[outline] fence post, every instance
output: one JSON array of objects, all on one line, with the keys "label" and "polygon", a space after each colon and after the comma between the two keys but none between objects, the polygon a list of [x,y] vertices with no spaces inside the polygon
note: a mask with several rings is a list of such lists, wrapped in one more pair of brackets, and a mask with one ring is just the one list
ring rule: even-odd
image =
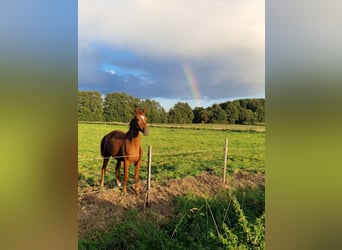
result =
[{"label": "fence post", "polygon": [[228,139],[227,137],[225,141],[224,156],[224,161],[223,176],[223,184],[226,184],[226,175],[227,165],[228,149]]},{"label": "fence post", "polygon": [[150,144],[148,147],[148,169],[147,186],[147,190],[146,205],[149,205],[149,193],[151,185],[151,168],[152,152],[152,147]]}]

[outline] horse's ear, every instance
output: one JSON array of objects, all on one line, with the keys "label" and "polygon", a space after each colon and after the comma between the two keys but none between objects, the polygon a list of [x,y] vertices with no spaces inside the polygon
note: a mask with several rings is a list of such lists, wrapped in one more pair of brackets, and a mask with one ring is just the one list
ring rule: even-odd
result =
[{"label": "horse's ear", "polygon": [[146,107],[144,107],[143,113],[147,114],[146,113]]},{"label": "horse's ear", "polygon": [[140,108],[136,108],[135,112],[136,114],[140,112],[139,109]]}]

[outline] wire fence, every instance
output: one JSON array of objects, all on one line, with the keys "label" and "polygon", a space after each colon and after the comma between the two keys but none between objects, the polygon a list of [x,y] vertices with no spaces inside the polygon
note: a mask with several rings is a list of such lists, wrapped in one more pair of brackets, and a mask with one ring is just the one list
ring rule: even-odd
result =
[{"label": "wire fence", "polygon": [[[152,155],[152,167],[151,176],[152,180],[158,183],[164,183],[170,180],[182,178],[191,175],[197,175],[204,171],[210,172],[222,177],[224,173],[223,167],[224,157],[224,146],[221,150],[215,149],[210,149],[166,152],[154,152]],[[254,171],[257,169],[264,172],[264,147],[248,148],[232,148],[230,147],[228,151],[227,163],[229,172],[235,169],[242,169],[246,171]],[[87,168],[88,174],[79,173],[79,184],[80,188],[92,186],[98,186],[96,176],[100,177],[101,162],[103,161],[104,157],[82,157],[78,159],[80,168]],[[140,170],[140,185],[144,185],[146,179],[148,179],[148,169],[146,165],[149,152],[141,154],[142,162]],[[111,188],[115,187],[113,184],[116,179],[115,171],[107,171],[105,185],[109,185]],[[106,157],[106,159],[114,160],[124,158],[124,156],[119,156],[115,157]],[[109,164],[107,168],[114,168],[114,164]],[[130,168],[130,176],[133,174],[134,168]],[[258,165],[252,168],[249,166],[253,164]],[[135,178],[129,178],[132,183]],[[128,183],[128,187],[135,184]],[[135,157],[140,155],[129,155]],[[99,191],[92,191],[95,193]],[[243,154],[238,152],[244,152]]]},{"label": "wire fence", "polygon": [[[169,153],[153,153],[154,156],[158,156],[167,157],[182,155],[191,155],[195,154],[204,153],[217,154],[218,152],[219,151],[207,150],[195,150],[193,151],[171,152]],[[78,158],[78,162],[86,161],[95,160],[112,159],[118,159],[128,157],[134,157],[139,156],[146,157],[149,155],[146,153],[142,154],[141,154],[122,156],[118,156],[112,157],[114,156],[106,157],[84,157]],[[233,149],[229,149],[230,152],[239,151],[245,151],[254,152],[254,153],[258,151],[262,153],[264,152],[265,148],[235,148]],[[243,158],[249,158],[242,155],[239,156]]]}]

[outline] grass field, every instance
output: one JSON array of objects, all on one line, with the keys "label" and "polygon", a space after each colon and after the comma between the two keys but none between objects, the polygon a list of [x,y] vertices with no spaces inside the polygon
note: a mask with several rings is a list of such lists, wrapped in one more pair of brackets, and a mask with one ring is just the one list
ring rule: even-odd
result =
[{"label": "grass field", "polygon": [[[130,194],[123,196],[115,196],[117,189],[113,188],[116,178],[114,172],[115,160],[111,160],[107,169],[105,185],[111,189],[82,197],[84,189],[98,190],[102,163],[100,152],[100,142],[103,136],[111,131],[116,129],[127,131],[128,125],[117,124],[78,123],[78,147],[79,213],[84,228],[94,228],[82,232],[79,238],[78,249],[241,249],[265,249],[265,227],[264,214],[265,208],[264,185],[259,185],[252,187],[238,185],[229,191],[219,188],[221,181],[205,182],[206,186],[204,196],[199,196],[189,191],[190,187],[197,187],[204,184],[191,181],[192,176],[200,176],[204,172],[210,172],[206,177],[207,181],[216,179],[223,174],[224,148],[225,138],[229,139],[228,156],[228,175],[236,176],[237,170],[241,170],[252,175],[265,174],[265,126],[255,128],[239,126],[221,125],[150,125],[150,135],[141,137],[141,142],[144,153],[140,175],[140,180],[146,180],[147,174],[147,151],[148,145],[152,145],[152,181],[160,187],[154,198],[161,201],[153,203],[152,208],[146,209],[141,206],[124,206],[143,198]],[[170,194],[175,193],[177,189],[174,185],[188,187],[183,195],[164,197],[166,190]],[[134,167],[130,166],[129,184],[134,184]],[[103,220],[107,222],[104,228],[97,229],[96,225],[100,225]],[[206,193],[215,186],[217,193],[212,195]]]},{"label": "grass field", "polygon": [[[152,180],[162,183],[170,179],[182,178],[191,175],[197,175],[206,170],[221,176],[222,172],[224,156],[224,142],[227,137],[229,141],[228,154],[228,173],[236,169],[240,169],[255,172],[265,172],[265,166],[264,158],[265,148],[265,133],[256,131],[264,130],[265,126],[259,126],[249,127],[225,125],[200,125],[150,125],[150,134],[147,136],[141,136],[141,143],[143,150],[143,156],[142,165],[140,173],[141,179],[146,179],[147,171],[147,151],[148,145],[152,145]],[[126,131],[128,130],[128,125],[118,124],[96,124],[78,123],[78,157],[79,189],[89,186],[98,186],[102,163],[100,152],[100,142],[103,136],[109,132],[116,129]],[[116,177],[114,173],[115,162],[112,158],[107,168],[106,181],[106,185],[112,185]],[[131,165],[129,182],[132,182],[134,169]],[[229,129],[237,129],[236,131]]]}]

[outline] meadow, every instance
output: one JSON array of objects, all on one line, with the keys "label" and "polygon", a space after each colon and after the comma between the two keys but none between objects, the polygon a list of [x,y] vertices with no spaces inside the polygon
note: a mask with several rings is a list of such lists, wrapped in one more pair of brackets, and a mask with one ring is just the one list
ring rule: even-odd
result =
[{"label": "meadow", "polygon": [[[226,137],[229,141],[228,148],[228,174],[238,169],[254,172],[265,172],[265,163],[264,159],[265,149],[265,132],[255,132],[264,126],[246,127],[241,126],[235,127],[236,131],[226,125],[206,125],[196,125],[150,125],[150,134],[146,136],[141,135],[141,143],[143,151],[142,165],[140,172],[140,179],[146,180],[147,174],[147,155],[148,145],[152,145],[152,180],[161,183],[165,182],[171,179],[183,178],[190,175],[197,175],[205,171],[209,171],[217,175],[222,176],[224,157],[224,145]],[[128,131],[128,125],[118,124],[104,124],[78,123],[78,172],[79,190],[86,187],[97,187],[99,182],[102,163],[100,151],[100,142],[103,136],[113,130],[119,130]],[[111,159],[107,168],[106,179],[105,185],[112,186],[116,178],[114,172],[116,160]],[[129,181],[133,182],[134,167],[130,166]]]},{"label": "meadow", "polygon": [[[142,199],[130,193],[124,197],[116,197],[108,204],[109,195],[116,191],[114,170],[116,161],[112,159],[108,165],[105,184],[107,191],[83,196],[85,190],[99,190],[99,185],[102,162],[100,151],[100,142],[103,136],[113,130],[128,130],[128,124],[78,123],[78,148],[79,220],[91,227],[108,214],[105,227],[79,231],[78,249],[239,249],[265,249],[265,194],[264,185],[242,186],[238,185],[234,188],[217,190],[216,194],[199,196],[186,190],[184,195],[171,196],[166,200],[154,204],[149,209],[139,206],[124,207],[127,201]],[[158,189],[172,191],[176,182],[182,184],[190,182],[189,176],[198,176],[204,173],[214,176],[222,176],[224,157],[224,148],[225,138],[229,139],[227,172],[228,176],[241,172],[259,175],[265,173],[265,126],[248,127],[244,126],[214,125],[165,125],[151,124],[149,136],[141,136],[141,143],[143,150],[143,159],[140,173],[141,185],[147,176],[147,151],[148,145],[152,145],[152,183],[165,189]],[[129,183],[133,185],[134,167],[130,166]],[[212,186],[220,186],[216,181]]]}]

